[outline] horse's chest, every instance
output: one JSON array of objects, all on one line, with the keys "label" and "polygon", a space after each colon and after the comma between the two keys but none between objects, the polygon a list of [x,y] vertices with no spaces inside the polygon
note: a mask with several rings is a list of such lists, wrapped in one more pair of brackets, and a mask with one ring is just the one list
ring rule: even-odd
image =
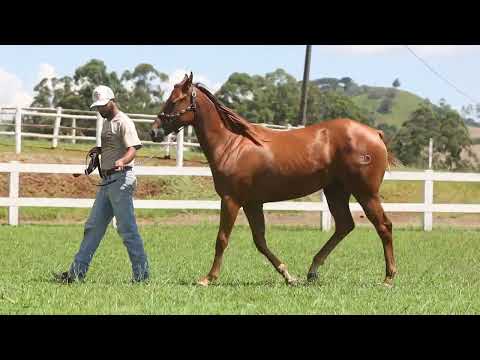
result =
[{"label": "horse's chest", "polygon": [[215,189],[219,195],[230,194],[237,194],[246,192],[250,191],[254,181],[251,174],[247,174],[242,172],[230,171],[232,170],[224,171],[218,170],[216,171],[212,171]]}]

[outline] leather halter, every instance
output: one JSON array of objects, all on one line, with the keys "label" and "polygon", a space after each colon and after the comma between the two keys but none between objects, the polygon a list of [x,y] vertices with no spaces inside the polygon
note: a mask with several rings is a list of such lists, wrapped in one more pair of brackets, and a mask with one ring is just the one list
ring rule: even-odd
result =
[{"label": "leather halter", "polygon": [[[191,111],[195,113],[196,111],[196,90],[197,89],[193,88],[191,94],[191,104],[186,108],[180,111],[173,113],[167,114],[163,112],[159,114],[158,113],[158,117],[165,123],[168,124],[185,113]],[[178,133],[183,126],[181,126],[176,132]]]}]

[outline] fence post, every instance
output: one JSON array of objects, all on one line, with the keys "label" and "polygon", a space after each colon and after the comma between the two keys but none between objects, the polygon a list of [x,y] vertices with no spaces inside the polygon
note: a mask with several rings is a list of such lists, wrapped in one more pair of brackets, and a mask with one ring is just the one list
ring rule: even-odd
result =
[{"label": "fence post", "polygon": [[433,150],[433,140],[434,139],[430,138],[429,143],[429,169],[432,169]]},{"label": "fence post", "polygon": [[22,111],[20,107],[16,107],[15,122],[15,138],[16,150],[16,154],[20,154],[21,152],[21,131],[22,115]]},{"label": "fence post", "polygon": [[165,151],[166,153],[165,157],[168,159],[170,159],[170,146],[171,138],[172,134],[170,134],[166,136],[166,141],[167,143]]},{"label": "fence post", "polygon": [[433,225],[433,216],[432,212],[433,196],[433,181],[431,177],[433,174],[433,170],[425,170],[426,178],[424,185],[424,207],[425,205],[424,214],[424,222],[423,220],[424,231],[432,231]]},{"label": "fence post", "polygon": [[[17,170],[13,170],[10,172],[9,187],[9,200],[13,201],[18,198],[19,192],[19,173]],[[8,212],[8,221],[9,225],[18,226],[18,206],[10,205]],[[11,164],[18,164],[18,161],[10,161]]]},{"label": "fence post", "polygon": [[176,166],[179,167],[183,167],[183,162],[184,142],[184,128],[182,128],[178,133],[176,139],[176,153],[177,151],[176,158]]},{"label": "fence post", "polygon": [[101,146],[101,135],[103,124],[103,119],[100,113],[98,112],[96,112],[97,121],[96,124],[96,146]]},{"label": "fence post", "polygon": [[52,147],[55,148],[56,148],[58,144],[58,140],[59,130],[61,122],[61,117],[62,109],[61,107],[57,107],[57,115],[55,119],[53,132]]},{"label": "fence post", "polygon": [[75,140],[76,134],[76,118],[73,118],[72,121],[72,127],[71,136],[73,137],[71,141],[73,145],[74,144],[76,143],[76,138]]},{"label": "fence post", "polygon": [[188,131],[187,129],[187,140],[188,142],[192,142],[192,138],[193,126],[189,125],[187,127]]},{"label": "fence post", "polygon": [[331,228],[332,219],[328,206],[327,200],[323,190],[321,190],[321,195],[323,206],[324,207],[321,214],[321,227],[322,231],[329,231]]}]

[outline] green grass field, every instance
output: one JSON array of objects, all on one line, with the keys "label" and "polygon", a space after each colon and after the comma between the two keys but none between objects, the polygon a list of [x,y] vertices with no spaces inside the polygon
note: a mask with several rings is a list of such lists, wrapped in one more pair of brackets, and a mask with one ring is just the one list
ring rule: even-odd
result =
[{"label": "green grass field", "polygon": [[49,272],[65,270],[77,251],[83,231],[81,226],[0,226],[0,255],[2,262],[0,277],[0,314],[480,314],[480,244],[478,231],[434,231],[430,233],[412,230],[395,230],[394,245],[399,273],[394,288],[390,289],[380,285],[384,275],[384,262],[381,242],[372,229],[357,229],[336,248],[319,272],[319,280],[311,285],[305,282],[306,272],[313,256],[325,242],[330,235],[311,228],[270,226],[267,231],[268,241],[273,252],[288,265],[291,273],[303,280],[297,287],[287,287],[280,276],[255,248],[248,227],[235,226],[225,257],[222,274],[217,283],[207,288],[198,287],[193,283],[208,271],[211,264],[217,227],[209,224],[196,226],[142,226],[141,231],[150,260],[152,280],[147,284],[130,285],[130,265],[126,251],[120,239],[113,229],[109,229],[96,254],[85,282],[68,286],[52,283]]}]

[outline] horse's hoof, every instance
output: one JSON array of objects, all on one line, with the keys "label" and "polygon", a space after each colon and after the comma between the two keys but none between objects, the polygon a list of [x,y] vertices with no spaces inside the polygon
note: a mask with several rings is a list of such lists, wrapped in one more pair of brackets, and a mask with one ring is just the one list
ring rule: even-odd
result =
[{"label": "horse's hoof", "polygon": [[203,278],[197,281],[197,285],[203,286],[204,287],[208,287],[209,283],[209,280],[207,278]]},{"label": "horse's hoof", "polygon": [[386,278],[385,279],[383,283],[384,286],[388,288],[393,288],[393,279],[388,277]]},{"label": "horse's hoof", "polygon": [[318,278],[318,274],[316,273],[308,273],[307,276],[307,281],[310,282],[316,281]]},{"label": "horse's hoof", "polygon": [[293,277],[289,278],[291,279],[286,279],[286,284],[289,286],[297,286],[299,284],[299,280]]}]

